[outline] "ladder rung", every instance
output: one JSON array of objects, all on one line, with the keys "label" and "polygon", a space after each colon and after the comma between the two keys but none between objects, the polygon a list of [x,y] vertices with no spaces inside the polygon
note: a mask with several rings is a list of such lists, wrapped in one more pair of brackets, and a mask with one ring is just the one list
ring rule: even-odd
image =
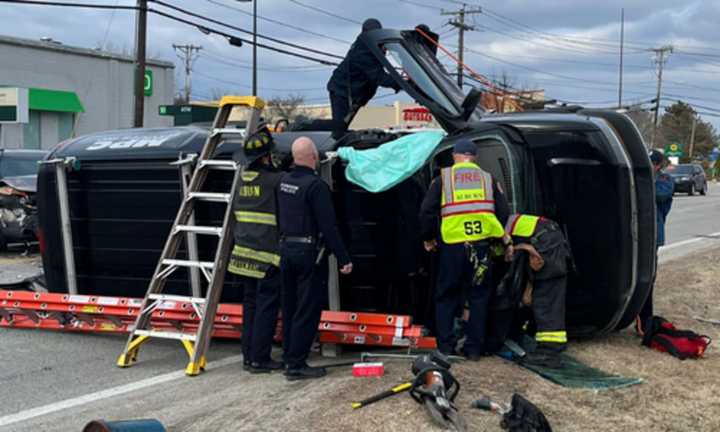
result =
[{"label": "ladder rung", "polygon": [[213,269],[214,265],[214,262],[192,261],[187,260],[167,259],[163,259],[162,263],[166,265],[178,266],[179,267],[193,267],[202,268]]},{"label": "ladder rung", "polygon": [[156,337],[156,338],[169,339],[196,341],[196,335],[192,334],[177,332],[166,331],[146,330],[135,330],[134,334],[143,336]]},{"label": "ladder rung", "polygon": [[194,303],[198,304],[205,303],[206,299],[199,297],[193,297],[176,295],[160,294],[149,294],[148,298],[152,300],[168,301],[187,302]]},{"label": "ladder rung", "polygon": [[231,135],[238,135],[244,137],[245,135],[245,131],[244,129],[232,128],[216,128],[212,130],[212,135],[224,134]]},{"label": "ladder rung", "polygon": [[230,194],[225,193],[205,192],[190,192],[188,195],[190,199],[197,199],[202,201],[230,203]]},{"label": "ladder rung", "polygon": [[203,160],[199,163],[201,167],[207,167],[211,169],[222,170],[234,171],[237,169],[237,165],[234,161],[230,160]]},{"label": "ladder rung", "polygon": [[222,232],[222,227],[205,226],[183,225],[178,225],[174,228],[176,232],[188,232],[192,233],[201,234],[214,235],[221,236]]}]

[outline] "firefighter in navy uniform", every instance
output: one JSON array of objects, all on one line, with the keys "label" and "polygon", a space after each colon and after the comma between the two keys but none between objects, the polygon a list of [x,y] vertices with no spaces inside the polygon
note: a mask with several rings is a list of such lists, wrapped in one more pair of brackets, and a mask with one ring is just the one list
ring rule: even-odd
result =
[{"label": "firefighter in navy uniform", "polygon": [[[457,342],[454,330],[454,322],[462,303],[463,287],[467,288],[470,315],[466,331],[466,340],[463,351],[467,359],[476,360],[486,352],[485,342],[486,322],[492,282],[490,248],[491,242],[498,241],[509,243],[509,238],[505,235],[503,225],[509,214],[509,206],[502,190],[487,172],[483,171],[475,162],[476,146],[471,140],[462,140],[455,144],[453,151],[454,166],[441,170],[441,175],[432,182],[421,208],[421,232],[426,251],[439,250],[438,276],[434,296],[436,307],[436,329],[439,351],[448,354],[454,353]],[[441,218],[438,230],[438,214]],[[438,231],[441,239],[438,247]]]},{"label": "firefighter in navy uniform", "polygon": [[312,140],[301,136],[292,145],[294,168],[282,178],[278,190],[279,225],[281,237],[281,253],[283,336],[284,358],[287,369],[285,373],[288,380],[294,380],[323,377],[326,373],[324,368],[307,366],[306,361],[318,329],[322,308],[327,302],[328,285],[328,253],[332,253],[337,257],[341,273],[348,274],[353,270],[350,257],[342,241],[337,227],[329,186],[315,173],[319,163],[319,154]]},{"label": "firefighter in navy uniform", "polygon": [[[366,105],[373,98],[379,86],[392,88],[397,92],[401,89],[400,85],[385,71],[383,65],[375,56],[367,45],[357,37],[342,61],[333,72],[327,86],[331,106],[333,126],[332,136],[335,140],[339,140],[347,133],[349,125],[360,108]],[[378,20],[370,18],[362,24],[362,33],[383,28]]]},{"label": "firefighter in navy uniform", "polygon": [[234,235],[235,243],[228,266],[228,271],[239,276],[244,289],[242,347],[245,369],[253,373],[262,373],[282,369],[283,363],[271,359],[271,344],[275,333],[279,307],[281,285],[278,226],[277,219],[276,189],[282,175],[272,164],[271,155],[274,143],[268,128],[261,128],[258,132],[245,141],[243,152],[236,153],[236,160],[244,166],[233,202],[233,210],[235,217]]},{"label": "firefighter in navy uniform", "polygon": [[565,321],[567,276],[570,253],[564,235],[557,222],[541,217],[516,213],[510,217],[506,225],[506,233],[514,238],[514,252],[525,251],[529,256],[528,264],[531,283],[523,295],[523,304],[530,305],[536,328],[535,337],[540,351],[558,352],[565,349],[567,341]]}]

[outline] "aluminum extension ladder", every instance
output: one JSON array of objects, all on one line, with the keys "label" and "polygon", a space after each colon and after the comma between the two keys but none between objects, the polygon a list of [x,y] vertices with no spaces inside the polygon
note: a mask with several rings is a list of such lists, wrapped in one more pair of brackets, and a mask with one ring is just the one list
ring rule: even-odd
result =
[{"label": "aluminum extension ladder", "polygon": [[[264,103],[260,98],[243,96],[225,96],[221,100],[211,131],[197,160],[191,180],[184,192],[184,197],[141,306],[135,324],[131,330],[125,347],[117,362],[118,367],[130,367],[137,359],[139,350],[142,344],[151,338],[180,340],[190,359],[185,371],[188,376],[198,375],[206,367],[206,353],[208,349],[232,244],[233,215],[231,206],[241,169],[233,160],[212,159],[224,136],[241,135],[244,141],[257,130]],[[171,302],[185,302],[191,305],[200,320],[196,332],[178,331],[152,328],[150,319],[154,311]],[[190,296],[184,296],[163,294],[166,279],[181,266],[191,271],[197,269],[203,274],[208,283],[205,297],[200,297],[196,291]],[[196,254],[188,253],[188,259],[177,259],[178,251],[183,236],[194,236],[198,235],[218,236],[219,241],[213,262],[198,260]],[[195,225],[194,209],[198,202],[224,203],[226,207],[222,227]],[[207,192],[203,190],[208,170],[234,170],[234,176],[230,193]],[[242,107],[250,109],[245,130],[226,128],[229,117],[235,107]]]}]

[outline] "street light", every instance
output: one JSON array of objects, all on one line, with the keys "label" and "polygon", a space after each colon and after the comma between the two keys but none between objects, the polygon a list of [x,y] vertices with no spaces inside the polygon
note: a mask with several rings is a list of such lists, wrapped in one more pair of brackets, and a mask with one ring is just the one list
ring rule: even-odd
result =
[{"label": "street light", "polygon": [[252,2],[253,4],[253,45],[252,68],[252,95],[257,97],[257,0],[236,0],[236,1],[245,3]]}]

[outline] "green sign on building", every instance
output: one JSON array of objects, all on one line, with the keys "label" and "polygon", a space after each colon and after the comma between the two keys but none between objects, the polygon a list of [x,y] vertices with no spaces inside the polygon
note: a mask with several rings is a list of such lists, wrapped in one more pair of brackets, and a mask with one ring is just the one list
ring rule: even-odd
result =
[{"label": "green sign on building", "polygon": [[679,157],[683,156],[683,152],[682,145],[677,143],[671,143],[665,147],[665,151],[664,154],[669,157]]},{"label": "green sign on building", "polygon": [[148,69],[145,69],[144,76],[144,95],[147,96],[152,96],[153,92],[153,87],[154,83],[153,74],[152,70]]}]

